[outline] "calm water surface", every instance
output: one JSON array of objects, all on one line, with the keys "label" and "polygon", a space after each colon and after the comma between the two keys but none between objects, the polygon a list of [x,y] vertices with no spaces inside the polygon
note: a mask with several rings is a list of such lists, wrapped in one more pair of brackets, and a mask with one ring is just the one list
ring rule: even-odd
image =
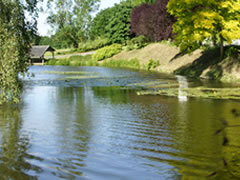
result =
[{"label": "calm water surface", "polygon": [[[239,109],[240,101],[213,100],[193,98],[183,101],[177,98],[157,96],[136,96],[137,89],[134,84],[162,79],[177,82],[177,78],[159,74],[152,74],[128,70],[97,67],[65,67],[35,66],[30,68],[29,72],[34,73],[34,77],[24,79],[25,87],[21,104],[0,106],[0,173],[2,179],[94,179],[114,180],[137,179],[141,180],[170,179],[238,179],[240,172],[240,127],[231,127],[216,135],[216,130],[223,128],[223,121],[227,121],[231,125],[240,125],[240,119],[231,113],[232,109]],[[224,136],[229,140],[228,145],[223,146]],[[196,85],[202,82],[195,82]]]}]

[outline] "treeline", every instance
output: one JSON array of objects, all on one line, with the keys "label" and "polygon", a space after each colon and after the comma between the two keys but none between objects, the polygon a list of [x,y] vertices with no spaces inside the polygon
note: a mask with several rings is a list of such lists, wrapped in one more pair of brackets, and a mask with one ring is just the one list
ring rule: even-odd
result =
[{"label": "treeline", "polygon": [[50,37],[41,37],[38,42],[40,44],[49,44],[57,48],[78,48],[79,51],[84,51],[101,48],[101,47],[115,43],[123,44],[124,45],[139,42],[143,44],[144,41],[153,42],[164,40],[168,40],[172,41],[178,46],[182,52],[191,52],[199,48],[207,46],[215,46],[220,47],[222,57],[223,53],[224,42],[230,43],[234,40],[240,38],[240,0],[227,0],[217,1],[213,0],[205,1],[185,0],[181,1],[175,0],[124,0],[110,8],[102,10],[92,19],[91,14],[97,11],[100,0],[61,0],[61,2],[68,2],[72,1],[76,4],[81,2],[81,6],[68,7],[68,9],[75,9],[75,11],[63,10],[61,6],[67,6],[67,4],[61,4],[56,14],[52,14],[49,18],[49,22],[56,27],[56,34]]},{"label": "treeline", "polygon": [[[64,25],[63,24],[59,25],[55,34],[50,37],[39,37],[34,39],[35,41],[34,43],[42,45],[48,44],[56,48],[79,48],[79,50],[87,50],[94,46],[93,49],[103,47],[103,46],[115,43],[126,44],[128,40],[141,35],[144,35],[148,41],[152,41],[167,40],[173,37],[172,26],[175,21],[174,17],[169,14],[166,7],[169,0],[126,0],[119,3],[120,4],[115,4],[113,7],[102,10],[91,20],[89,22],[88,26],[85,26],[85,34],[78,33],[74,32],[75,26],[70,24]],[[51,23],[53,22],[53,17],[51,17]],[[70,34],[74,37],[72,37],[66,34]],[[74,34],[78,34],[78,37],[74,35]],[[98,3],[95,1],[95,5]]]}]

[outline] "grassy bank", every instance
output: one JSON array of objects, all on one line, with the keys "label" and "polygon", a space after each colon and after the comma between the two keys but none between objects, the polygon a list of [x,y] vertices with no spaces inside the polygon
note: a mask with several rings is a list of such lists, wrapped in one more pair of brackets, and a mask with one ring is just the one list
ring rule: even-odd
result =
[{"label": "grassy bank", "polygon": [[[154,70],[160,72],[177,74],[186,76],[190,77],[199,78],[211,79],[223,81],[240,81],[240,61],[239,57],[228,57],[220,60],[219,49],[214,48],[203,51],[199,49],[191,54],[192,55],[179,53],[179,49],[171,44],[166,42],[164,43],[153,43],[143,48],[128,51],[123,49],[119,54],[119,50],[115,51],[108,47],[104,52],[104,50],[98,51],[102,54],[94,55],[78,56],[74,55],[68,58],[64,59],[55,60],[51,60],[46,64],[51,65],[60,65],[83,66],[98,66],[121,67],[133,68],[137,69]],[[109,51],[117,52],[115,56],[114,53],[110,53],[112,57],[107,56],[105,57],[103,53],[109,54]],[[225,49],[226,53],[230,47],[226,47]],[[102,58],[97,59],[99,56]]]},{"label": "grassy bank", "polygon": [[135,58],[136,59],[125,60],[127,59],[122,59],[114,60],[116,59],[111,59],[100,61],[94,60],[92,57],[92,55],[88,55],[84,56],[71,56],[70,58],[62,59],[51,59],[45,64],[48,65],[53,65],[72,66],[96,66],[113,67],[126,68],[139,69],[151,71],[151,70],[155,70],[158,65],[159,65],[159,61],[155,61],[151,59],[144,64],[142,64],[140,60]]},{"label": "grassy bank", "polygon": [[217,48],[212,48],[205,50],[197,50],[190,54],[186,54],[180,53],[178,48],[168,43],[154,43],[149,45],[144,48],[130,51],[124,51],[112,57],[111,60],[104,60],[106,61],[110,61],[122,59],[128,60],[133,59],[138,59],[141,67],[145,67],[151,66],[151,60],[154,60],[154,62],[158,62],[159,64],[152,65],[152,69],[153,69],[159,72],[169,73],[181,75],[194,78],[201,78],[208,79],[217,80],[225,82],[233,82],[240,81],[240,47],[235,47],[238,51],[238,53],[232,54],[232,46],[225,47],[225,51],[227,55],[225,58],[221,59],[219,54],[220,50]]},{"label": "grassy bank", "polygon": [[78,55],[74,55],[68,58],[58,59],[51,59],[45,64],[48,65],[54,65],[71,66],[96,66],[98,65],[97,61],[92,60],[92,55],[88,55],[82,56]]}]

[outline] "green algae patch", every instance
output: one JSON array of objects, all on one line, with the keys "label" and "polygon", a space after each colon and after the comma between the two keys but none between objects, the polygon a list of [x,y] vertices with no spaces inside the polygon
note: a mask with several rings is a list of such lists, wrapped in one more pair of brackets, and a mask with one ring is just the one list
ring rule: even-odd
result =
[{"label": "green algae patch", "polygon": [[65,71],[67,72],[59,71],[44,71],[40,73],[43,74],[52,74],[67,75],[76,75],[91,74],[97,74],[94,72],[90,72],[76,71]]},{"label": "green algae patch", "polygon": [[87,79],[93,79],[102,78],[99,76],[68,76],[70,77],[66,77],[58,79],[59,80],[74,80]]},{"label": "green algae patch", "polygon": [[175,81],[177,80],[166,80],[168,81],[164,80],[154,80],[156,81],[151,81],[138,83],[130,84],[130,86],[132,86],[142,88],[153,89],[157,89],[155,90],[162,88],[178,88],[179,86],[179,84]]},{"label": "green algae patch", "polygon": [[62,71],[44,71],[40,73],[45,74],[51,74],[62,75],[66,75],[62,78],[57,79],[60,80],[71,80],[88,79],[92,79],[101,78],[103,77],[98,76],[96,72],[91,72],[75,71],[64,71],[66,72]]},{"label": "green algae patch", "polygon": [[154,91],[149,90],[145,91],[140,91],[136,93],[139,95],[157,95],[172,96],[176,97],[180,95],[180,93],[184,93],[187,97],[208,98],[213,99],[240,99],[240,88],[215,88],[199,87],[195,87],[193,88],[165,88]]}]

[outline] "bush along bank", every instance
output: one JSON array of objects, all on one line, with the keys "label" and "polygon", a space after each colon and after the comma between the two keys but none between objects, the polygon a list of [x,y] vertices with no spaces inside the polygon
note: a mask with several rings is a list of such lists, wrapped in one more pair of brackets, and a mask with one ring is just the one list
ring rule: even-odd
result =
[{"label": "bush along bank", "polygon": [[119,44],[112,44],[112,45],[104,47],[96,51],[96,52],[92,57],[92,59],[96,61],[103,60],[107,58],[109,58],[116,54],[120,53],[122,50],[122,46]]},{"label": "bush along bank", "polygon": [[[122,45],[118,44],[112,44],[112,45],[104,47],[96,51],[96,53],[92,55],[87,55],[83,56],[75,55],[68,57],[70,58],[62,59],[51,59],[45,64],[48,65],[53,65],[74,66],[98,66],[115,67],[128,68],[137,69],[141,69],[150,71],[154,70],[160,65],[159,61],[151,59],[150,58],[147,62],[143,63],[138,58],[126,59],[122,58],[118,59],[114,59],[112,58],[113,56],[122,52]],[[139,47],[135,48],[139,50]],[[125,46],[126,47],[129,45]]]}]

